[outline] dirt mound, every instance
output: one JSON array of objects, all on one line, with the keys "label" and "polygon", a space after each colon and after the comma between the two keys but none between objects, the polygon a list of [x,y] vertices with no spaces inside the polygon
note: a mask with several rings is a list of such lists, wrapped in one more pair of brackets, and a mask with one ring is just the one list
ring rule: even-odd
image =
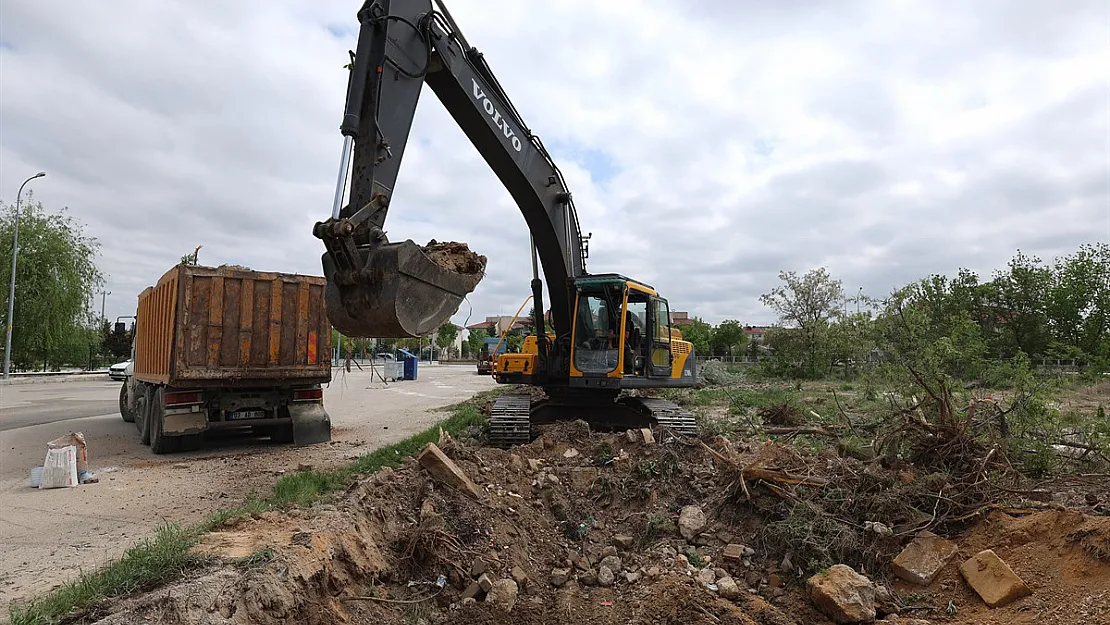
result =
[{"label": "dirt mound", "polygon": [[[952,600],[956,613],[951,620],[935,619],[944,623],[974,623],[986,625],[1045,625],[1051,623],[1110,623],[1110,517],[1091,517],[1072,510],[1052,510],[1019,517],[995,511],[981,522],[960,542],[959,552],[937,579],[926,590],[899,582],[894,588],[906,596],[913,594],[918,602],[944,607]],[[958,564],[985,549],[993,549],[1033,590],[1032,596],[1002,608],[988,609],[963,582],[957,569]]]},{"label": "dirt mound", "polygon": [[[805,580],[818,569],[806,559],[817,549],[895,554],[912,536],[854,532],[850,499],[872,490],[869,512],[893,526],[878,504],[885,489],[892,508],[905,472],[802,453],[784,446],[733,444],[721,438],[699,442],[676,439],[658,431],[649,443],[637,432],[598,434],[579,422],[550,425],[536,441],[507,450],[445,440],[442,451],[482,489],[477,501],[434,480],[415,460],[361,479],[333,503],[305,511],[260,514],[219,528],[198,549],[225,558],[222,565],[196,573],[187,580],[107,607],[103,625],[153,621],[224,624],[279,623],[478,623],[494,625],[638,623],[784,625],[829,623],[806,599]],[[1022,518],[994,513],[958,541],[960,552],[929,588],[894,584],[900,603],[914,607],[903,615],[940,623],[1094,623],[1110,612],[1110,519],[1050,510]],[[985,548],[994,548],[1035,591],[1032,597],[989,611],[959,578],[958,563]],[[815,491],[827,498],[846,500],[803,520],[802,491]],[[484,602],[481,575],[498,584],[499,602]],[[872,566],[866,573],[881,584],[884,571]],[[795,500],[791,518],[781,506]]]},{"label": "dirt mound", "polygon": [[459,273],[469,275],[480,274],[484,272],[487,262],[487,258],[470,250],[466,243],[458,242],[438,242],[433,239],[426,245],[421,247],[422,251],[434,262],[445,269]]}]

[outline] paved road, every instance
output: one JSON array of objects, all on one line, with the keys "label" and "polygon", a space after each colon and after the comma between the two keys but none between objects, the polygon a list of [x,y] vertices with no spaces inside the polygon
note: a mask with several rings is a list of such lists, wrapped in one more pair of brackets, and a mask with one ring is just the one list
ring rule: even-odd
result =
[{"label": "paved road", "polygon": [[0,386],[0,431],[45,424],[72,419],[118,413],[118,395],[123,382],[112,381],[105,376],[68,381],[48,381]]}]

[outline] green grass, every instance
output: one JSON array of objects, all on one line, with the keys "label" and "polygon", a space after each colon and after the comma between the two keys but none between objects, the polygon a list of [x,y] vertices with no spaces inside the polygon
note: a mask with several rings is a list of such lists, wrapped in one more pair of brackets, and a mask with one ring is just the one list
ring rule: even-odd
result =
[{"label": "green grass", "polygon": [[114,597],[148,589],[158,584],[175,578],[184,572],[204,562],[204,558],[191,552],[191,548],[199,541],[201,533],[195,528],[183,529],[173,523],[159,526],[153,536],[129,548],[121,558],[100,569],[90,573],[83,573],[76,579],[24,606],[11,606],[10,611],[11,625],[37,625],[53,622],[57,618],[94,605],[107,597]]},{"label": "green grass", "polygon": [[[205,558],[190,551],[205,534],[236,518],[271,510],[310,505],[327,494],[343,489],[358,475],[372,474],[383,467],[398,467],[406,457],[414,455],[428,443],[439,441],[440,429],[456,437],[471,427],[482,427],[487,421],[478,406],[507,389],[497,388],[447,408],[451,413],[448,418],[420,433],[362,456],[350,464],[328,471],[300,471],[285,475],[276,482],[270,496],[263,499],[251,498],[237,507],[216,511],[204,521],[190,528],[182,528],[174,524],[160,526],[152,537],[131,547],[120,558],[93,572],[83,572],[74,580],[26,604],[10,606],[9,613],[12,625],[48,625],[88,609],[107,599],[145,590],[174,579],[205,562]],[[260,553],[248,558],[250,564],[257,564],[272,555]]]}]

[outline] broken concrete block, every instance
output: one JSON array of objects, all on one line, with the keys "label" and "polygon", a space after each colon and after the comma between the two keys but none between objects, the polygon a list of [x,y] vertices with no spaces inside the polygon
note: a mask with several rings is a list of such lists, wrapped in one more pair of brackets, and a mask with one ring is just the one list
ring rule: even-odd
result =
[{"label": "broken concrete block", "polygon": [[542,461],[537,459],[533,459],[529,458],[527,462],[529,470],[534,473],[538,472],[542,467]]},{"label": "broken concrete block", "polygon": [[578,579],[583,585],[590,586],[598,585],[598,575],[597,571],[591,568],[586,570],[578,575]]},{"label": "broken concrete block", "polygon": [[634,572],[629,572],[625,573],[625,578],[628,583],[634,583],[638,581],[642,578],[642,574],[638,571]]},{"label": "broken concrete block", "polygon": [[506,612],[511,612],[516,602],[519,590],[516,582],[511,579],[500,579],[493,583],[487,594],[485,601],[497,607]]},{"label": "broken concrete block", "polygon": [[482,594],[483,591],[479,583],[475,581],[470,584],[461,594],[461,598],[464,602],[468,599],[473,600],[479,595]]},{"label": "broken concrete block", "polygon": [[622,562],[620,558],[614,555],[610,555],[603,558],[600,563],[600,566],[608,567],[612,572],[617,573],[621,572],[622,568]]},{"label": "broken concrete block", "polygon": [[739,561],[743,558],[744,552],[744,546],[741,544],[732,543],[727,545],[723,551],[722,558],[727,561]]},{"label": "broken concrete block", "polygon": [[510,574],[512,578],[519,586],[523,586],[526,582],[528,578],[526,571],[520,566],[514,566],[511,571]]},{"label": "broken concrete block", "polygon": [[607,566],[603,565],[598,569],[597,579],[597,583],[602,586],[611,586],[615,581],[615,572]]},{"label": "broken concrete block", "polygon": [[470,571],[471,578],[476,578],[485,573],[488,569],[488,563],[480,558],[478,558],[473,561]]},{"label": "broken concrete block", "polygon": [[510,454],[509,459],[509,465],[515,472],[522,473],[527,470],[527,466],[522,457],[517,454]]},{"label": "broken concrete block", "polygon": [[684,506],[680,512],[678,523],[680,533],[685,539],[690,540],[699,535],[705,527],[707,522],[705,515],[699,506]]},{"label": "broken concrete block", "polygon": [[917,535],[892,562],[892,570],[897,576],[906,581],[924,586],[931,584],[958,550],[958,546],[954,543],[928,531],[924,531]]},{"label": "broken concrete block", "polygon": [[602,557],[614,556],[618,556],[618,551],[616,545],[608,545],[602,549],[601,554]]},{"label": "broken concrete block", "polygon": [[725,599],[732,600],[738,599],[742,596],[742,592],[738,585],[730,576],[720,577],[716,582],[719,596]]},{"label": "broken concrete block", "polygon": [[1000,607],[1020,598],[1031,595],[1032,591],[1015,572],[989,548],[977,554],[962,564],[959,568],[961,575],[990,608]]},{"label": "broken concrete block", "polygon": [[706,568],[698,571],[696,576],[699,582],[707,586],[715,583],[716,579],[715,573],[710,569]]},{"label": "broken concrete block", "polygon": [[573,458],[579,456],[579,451],[575,448],[571,447],[566,450],[563,454],[563,458]]},{"label": "broken concrete block", "polygon": [[642,428],[640,431],[642,437],[645,444],[651,444],[655,443],[655,439],[652,432],[650,428]]},{"label": "broken concrete block", "polygon": [[436,480],[453,487],[476,499],[481,499],[482,492],[452,460],[445,455],[435,443],[428,443],[417,457],[418,463]]},{"label": "broken concrete block", "polygon": [[549,578],[551,584],[556,587],[561,587],[567,582],[569,575],[569,569],[554,569]]},{"label": "broken concrete block", "polygon": [[855,623],[870,623],[876,619],[875,590],[869,578],[859,574],[847,565],[837,564],[825,571],[814,575],[807,581],[807,593],[812,603],[824,614],[835,622],[844,624]]},{"label": "broken concrete block", "polygon": [[632,548],[634,540],[633,537],[625,535],[615,535],[613,538],[613,544],[620,549],[627,550]]},{"label": "broken concrete block", "polygon": [[477,582],[483,591],[488,592],[493,585],[493,581],[487,574],[483,573],[478,577]]}]

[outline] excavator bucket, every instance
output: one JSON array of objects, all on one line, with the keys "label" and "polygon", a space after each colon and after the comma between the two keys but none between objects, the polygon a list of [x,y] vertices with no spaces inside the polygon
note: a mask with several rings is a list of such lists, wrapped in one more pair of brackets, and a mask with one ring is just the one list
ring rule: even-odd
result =
[{"label": "excavator bucket", "polygon": [[486,257],[471,252],[464,243],[438,243],[434,240],[422,248],[410,239],[403,242],[385,244],[366,252],[365,263],[367,279],[352,285],[340,285],[335,282],[335,267],[327,253],[323,258],[324,273],[327,279],[325,301],[328,318],[333,326],[344,335],[354,337],[396,338],[425,336],[435,331],[457,311],[466,295],[473,291],[484,276]]}]

